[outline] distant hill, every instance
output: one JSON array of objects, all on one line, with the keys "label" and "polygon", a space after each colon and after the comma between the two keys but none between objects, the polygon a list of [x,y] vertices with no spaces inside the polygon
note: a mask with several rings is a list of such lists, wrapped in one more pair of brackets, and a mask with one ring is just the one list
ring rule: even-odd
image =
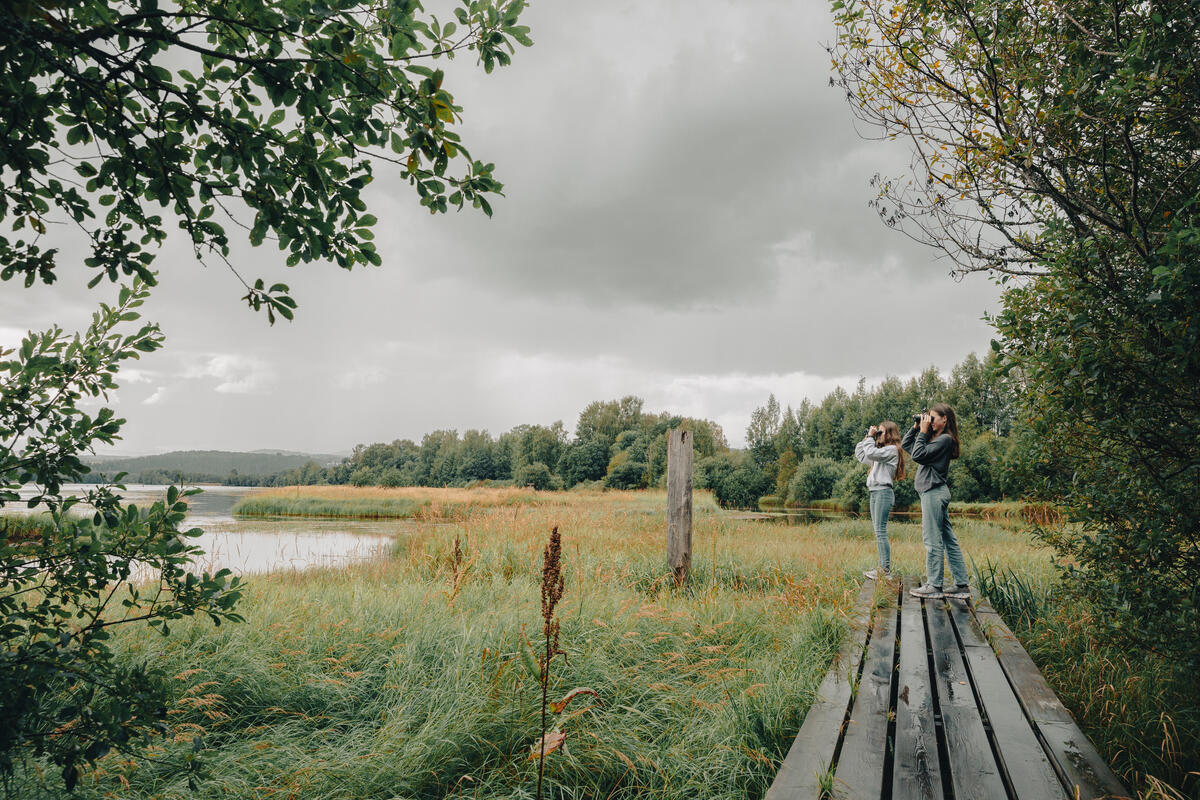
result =
[{"label": "distant hill", "polygon": [[126,458],[101,457],[85,459],[94,470],[109,475],[124,471],[131,476],[152,470],[193,475],[204,475],[225,476],[235,470],[241,475],[269,475],[298,468],[310,461],[315,461],[321,466],[327,466],[341,462],[343,457],[330,454],[315,454],[265,450],[253,452],[206,451],[178,451],[155,455]]}]

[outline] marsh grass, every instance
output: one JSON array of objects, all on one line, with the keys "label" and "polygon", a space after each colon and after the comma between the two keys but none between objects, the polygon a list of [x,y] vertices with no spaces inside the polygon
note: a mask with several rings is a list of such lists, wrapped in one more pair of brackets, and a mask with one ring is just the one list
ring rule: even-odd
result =
[{"label": "marsh grass", "polygon": [[[125,658],[165,669],[180,690],[169,716],[171,729],[142,761],[106,758],[81,781],[80,798],[163,798],[529,798],[535,792],[538,766],[528,755],[541,730],[540,685],[522,663],[522,626],[538,619],[546,530],[559,525],[565,593],[555,612],[565,656],[549,677],[548,697],[563,698],[574,686],[591,688],[603,702],[581,697],[564,714],[569,745],[546,756],[545,794],[555,798],[745,798],[765,793],[842,639],[863,570],[877,558],[869,523],[850,519],[800,526],[732,519],[699,502],[695,519],[693,569],[688,584],[676,590],[665,557],[665,493],[637,493],[557,493],[562,502],[502,502],[499,494],[438,525],[416,525],[397,541],[388,560],[345,569],[273,574],[252,579],[240,609],[247,623],[216,628],[196,620],[174,626],[171,638],[126,630],[116,637]],[[961,521],[955,525],[967,554],[1042,581],[1054,576],[1048,555],[1011,530],[982,521]],[[918,524],[892,524],[894,568],[915,575],[925,562]],[[36,800],[59,796],[62,786],[30,769],[17,775],[16,796]],[[204,779],[195,793],[172,765],[185,757],[198,735],[203,740]],[[386,494],[420,502],[424,494]]]},{"label": "marsh grass", "polygon": [[54,522],[50,514],[45,512],[26,514],[7,514],[0,515],[0,536],[9,542],[20,542],[40,539],[46,529],[54,529]]},{"label": "marsh grass", "polygon": [[1183,676],[1163,657],[1122,643],[1101,639],[1096,632],[1102,629],[1085,603],[1065,597],[1044,616],[1019,633],[1034,660],[1099,749],[1131,787],[1137,787],[1148,797],[1174,797],[1166,788],[1185,798],[1200,798],[1200,692],[1194,675]]},{"label": "marsh grass", "polygon": [[[660,509],[665,500],[664,491],[616,492],[584,491],[566,493],[507,487],[448,488],[411,487],[295,486],[254,492],[236,503],[232,511],[236,516],[258,517],[287,516],[379,519],[396,518],[435,522],[463,519],[484,509],[608,504],[628,512],[651,513]],[[711,513],[717,509],[710,492],[697,493],[697,508],[702,513]]]},{"label": "marsh grass", "polygon": [[1158,800],[1200,798],[1200,693],[1193,676],[1182,676],[1162,657],[1122,643],[1099,638],[1101,628],[1089,607],[1061,587],[1034,581],[989,563],[975,571],[980,589],[1017,635],[1047,679],[1108,762],[1142,798]]}]

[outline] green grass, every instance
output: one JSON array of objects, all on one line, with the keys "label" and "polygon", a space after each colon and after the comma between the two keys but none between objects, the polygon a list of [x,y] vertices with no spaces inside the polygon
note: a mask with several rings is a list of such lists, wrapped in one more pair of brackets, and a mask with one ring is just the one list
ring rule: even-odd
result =
[{"label": "green grass", "polygon": [[40,539],[46,529],[53,527],[53,521],[49,513],[43,512],[26,514],[0,514],[0,529],[3,533],[4,538],[11,542],[26,541]]},{"label": "green grass", "polygon": [[255,517],[289,516],[298,517],[393,518],[412,518],[418,516],[422,508],[428,505],[406,498],[338,499],[302,496],[292,497],[278,497],[258,495],[251,495],[240,500],[233,506],[233,514],[238,516]]},{"label": "green grass", "polygon": [[[541,625],[538,611],[539,549],[551,519],[545,509],[525,510],[522,518],[499,510],[398,541],[392,560],[365,568],[254,579],[242,609],[248,622],[218,629],[197,621],[175,627],[171,638],[124,631],[120,640],[128,658],[146,660],[174,675],[182,696],[171,711],[172,735],[156,743],[155,756],[138,764],[110,756],[85,778],[79,797],[252,797],[357,798],[394,797],[527,797],[537,771],[527,756],[537,736],[537,684],[518,658],[523,626],[533,638]],[[841,639],[857,580],[845,570],[828,575],[783,526],[738,527],[712,517],[702,533],[716,544],[717,562],[699,560],[688,588],[671,588],[660,549],[662,517],[613,509],[592,512],[576,509],[563,522],[567,586],[560,617],[566,658],[553,676],[552,695],[585,685],[599,693],[599,703],[564,722],[568,748],[551,756],[546,770],[554,797],[747,797],[765,792]],[[197,795],[168,765],[185,757],[196,734],[204,736],[206,776]],[[813,543],[817,554],[858,546],[858,542],[835,535]],[[454,560],[454,536],[464,543],[461,560]],[[39,797],[29,782],[19,796]],[[40,796],[56,796],[53,783]]]},{"label": "green grass", "polygon": [[[163,668],[179,691],[168,718],[172,729],[136,762],[110,754],[82,779],[79,798],[313,798],[528,798],[533,792],[538,763],[527,757],[538,736],[538,683],[521,662],[523,629],[537,646],[541,552],[552,524],[562,529],[566,588],[560,615],[566,660],[557,660],[551,688],[556,697],[579,685],[595,689],[600,699],[582,698],[565,711],[566,748],[547,757],[549,796],[557,798],[739,798],[763,796],[792,740],[845,630],[845,616],[876,553],[869,524],[855,518],[800,525],[740,520],[712,512],[710,499],[698,498],[692,575],[685,588],[673,588],[665,562],[663,493],[558,493],[569,500],[502,504],[497,497],[397,538],[390,559],[366,566],[251,578],[241,610],[247,622],[215,628],[201,620],[173,624],[169,639],[143,630],[120,630],[116,637],[124,658]],[[1013,529],[977,519],[955,523],[965,551],[978,564],[998,564],[994,583],[1016,576],[1033,592],[1052,585],[1055,571],[1048,554]],[[892,523],[894,569],[916,575],[925,563],[918,523]],[[14,778],[15,797],[40,800],[62,796],[57,776],[25,769]],[[178,768],[198,735],[203,739],[204,779],[194,793]],[[1072,682],[1069,658],[1094,652],[1082,631],[1063,645],[1062,670],[1049,663],[1047,675]],[[1113,738],[1088,730],[1103,750],[1125,734],[1120,726],[1084,712],[1085,725],[1113,725]],[[1130,749],[1129,760],[1107,748],[1105,756],[1133,771],[1150,762]],[[1088,703],[1084,670],[1063,698]],[[1136,699],[1147,708],[1164,698],[1149,693]],[[1031,641],[1034,658],[1046,658],[1037,641]],[[1188,746],[1196,740],[1179,733],[1174,740]]]}]

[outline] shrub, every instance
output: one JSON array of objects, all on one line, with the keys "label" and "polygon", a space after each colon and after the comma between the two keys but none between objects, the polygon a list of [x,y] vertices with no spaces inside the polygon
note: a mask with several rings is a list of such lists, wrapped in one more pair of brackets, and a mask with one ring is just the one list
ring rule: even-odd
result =
[{"label": "shrub", "polygon": [[833,496],[843,508],[849,511],[860,511],[869,509],[869,494],[866,485],[866,478],[870,468],[863,464],[855,464],[847,469],[834,487]]},{"label": "shrub", "polygon": [[745,452],[729,452],[703,459],[698,465],[695,476],[698,484],[701,479],[705,482],[700,488],[712,489],[715,498],[722,507],[733,508],[757,509],[759,498],[771,490],[770,477],[758,467]]},{"label": "shrub", "polygon": [[541,462],[534,462],[520,467],[514,477],[513,481],[515,485],[531,487],[537,490],[546,490],[552,488],[553,482],[553,476],[548,466]]},{"label": "shrub", "polygon": [[904,480],[894,482],[895,499],[893,508],[898,509],[903,509],[919,505],[919,497],[916,491],[911,476],[912,474],[910,470],[909,477]]},{"label": "shrub", "polygon": [[788,502],[793,505],[805,505],[815,500],[831,498],[834,488],[847,468],[833,459],[818,457],[811,457],[804,460],[798,468],[789,486]]},{"label": "shrub", "polygon": [[617,453],[610,462],[604,481],[606,487],[616,489],[636,489],[645,488],[647,484],[648,473],[646,461],[637,458],[633,450],[625,449]]},{"label": "shrub", "polygon": [[384,487],[398,487],[404,485],[404,476],[399,470],[394,467],[386,467],[375,477],[374,484]]}]

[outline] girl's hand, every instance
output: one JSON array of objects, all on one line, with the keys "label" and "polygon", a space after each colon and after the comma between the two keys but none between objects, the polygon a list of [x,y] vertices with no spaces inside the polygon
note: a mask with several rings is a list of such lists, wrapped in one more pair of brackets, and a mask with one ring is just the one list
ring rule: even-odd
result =
[{"label": "girl's hand", "polygon": [[879,432],[879,428],[877,426],[871,425],[868,431],[868,436],[873,438],[877,436]]},{"label": "girl's hand", "polygon": [[927,434],[930,429],[932,417],[929,413],[924,413],[921,418],[920,423],[920,431]]}]

